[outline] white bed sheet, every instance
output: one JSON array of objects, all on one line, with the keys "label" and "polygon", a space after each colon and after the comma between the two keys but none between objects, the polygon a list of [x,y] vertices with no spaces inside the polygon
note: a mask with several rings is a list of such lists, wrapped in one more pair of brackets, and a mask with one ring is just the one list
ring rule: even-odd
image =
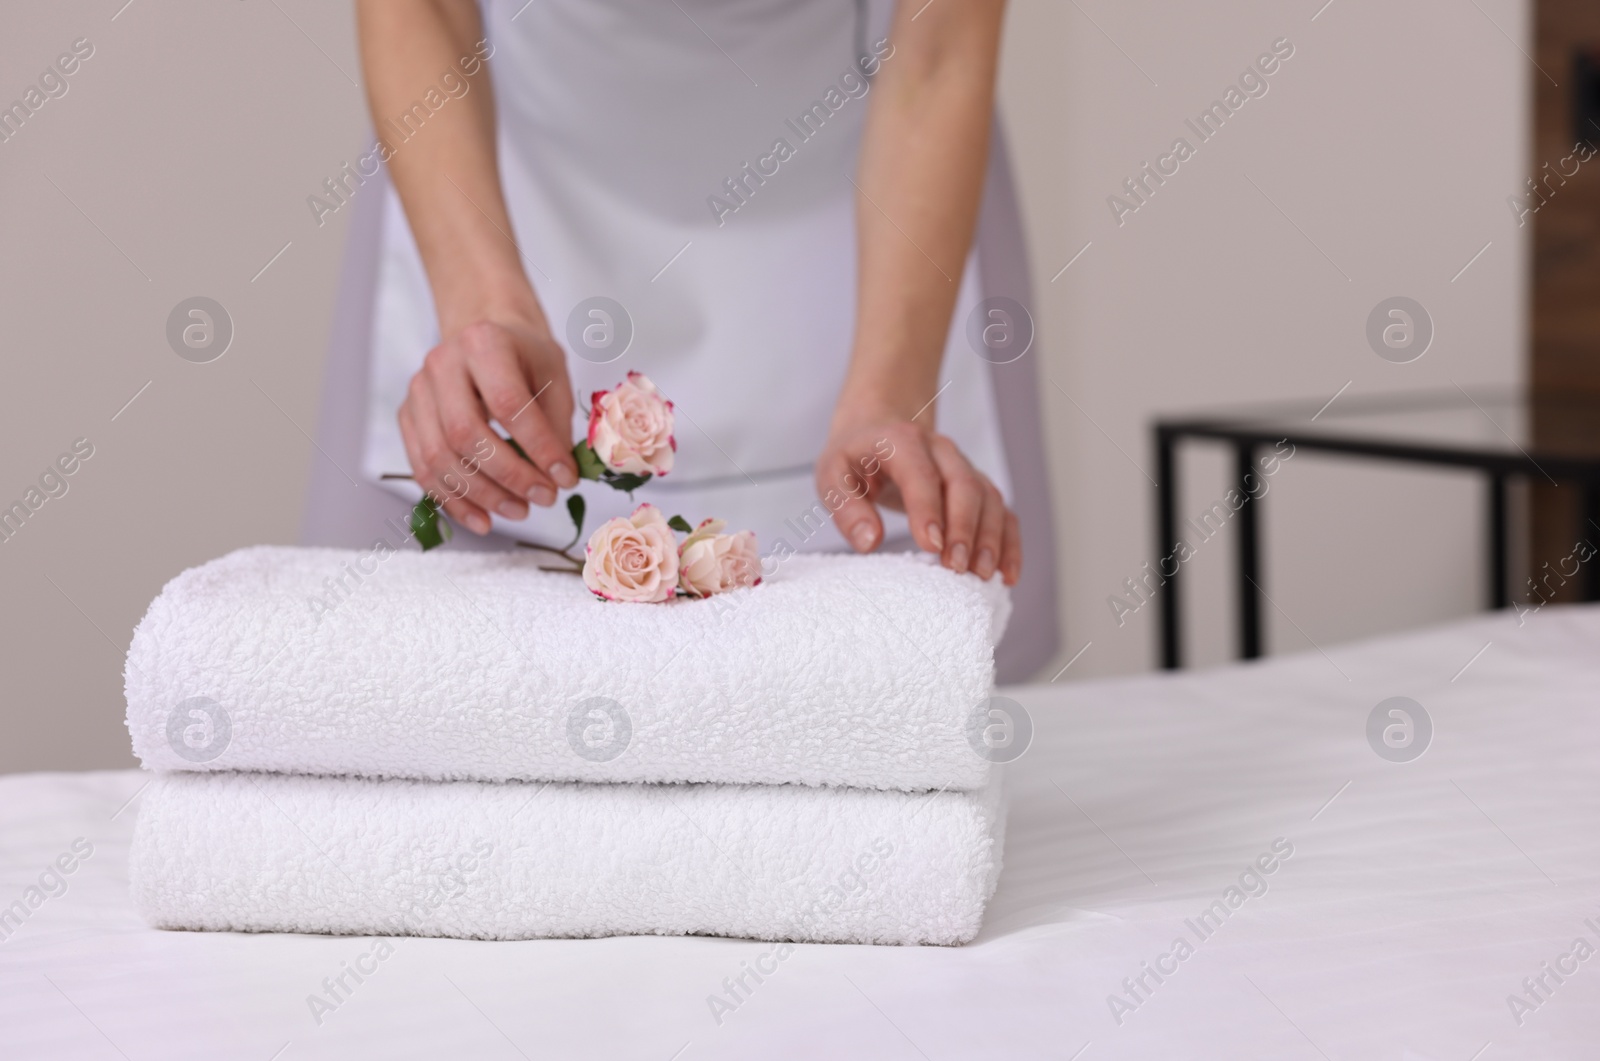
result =
[{"label": "white bed sheet", "polygon": [[[1004,872],[980,939],[965,948],[799,947],[719,1022],[707,1000],[773,946],[725,939],[644,937],[504,943],[399,938],[381,963],[370,939],[155,932],[140,924],[126,897],[126,850],[144,778],[137,771],[0,778],[0,905],[9,904],[80,836],[95,850],[17,932],[0,944],[0,1058],[216,1059],[616,1057],[662,1061],[713,1058],[1252,1058],[1453,1061],[1600,1057],[1600,955],[1581,964],[1518,1026],[1506,999],[1582,937],[1599,947],[1600,857],[1600,609],[1547,609],[1526,619],[1494,615],[1431,631],[1211,672],[1012,690],[1036,722],[1034,745],[1009,769],[1013,804]],[[1295,854],[1119,1026],[1106,998],[1189,931],[1185,926],[1280,836]],[[1395,694],[1417,699],[1435,722],[1431,748],[1406,765],[1380,760],[1364,736],[1370,709]],[[357,959],[374,971],[318,1023],[307,999]]]}]

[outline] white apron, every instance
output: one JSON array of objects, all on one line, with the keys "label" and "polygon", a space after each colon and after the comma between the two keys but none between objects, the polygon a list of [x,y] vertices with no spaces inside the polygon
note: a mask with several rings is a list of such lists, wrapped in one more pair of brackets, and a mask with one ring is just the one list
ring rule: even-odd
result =
[{"label": "white apron", "polygon": [[[613,387],[630,369],[644,372],[676,403],[678,448],[673,472],[628,495],[585,481],[589,528],[646,500],[695,523],[714,515],[757,533],[762,551],[843,549],[843,540],[818,505],[812,470],[848,365],[855,310],[856,260],[853,176],[871,88],[858,75],[857,57],[877,49],[896,62],[886,38],[887,11],[869,11],[847,0],[491,0],[483,5],[497,105],[502,182],[524,264],[558,341],[570,349],[568,367],[577,396],[574,438],[582,438],[591,391]],[[409,469],[395,418],[410,379],[440,337],[424,272],[397,196],[386,188],[362,469],[368,478]],[[988,364],[969,348],[965,322],[981,296],[973,259],[953,281],[961,287],[940,378],[937,424],[1006,495],[1013,496]],[[494,517],[498,532],[527,540],[562,544],[572,533],[561,506],[516,522]],[[597,295],[622,305],[626,317],[584,313]],[[905,535],[904,518],[886,512],[889,538]],[[632,341],[618,357],[617,338],[631,322]],[[414,498],[411,484],[389,486]]]}]

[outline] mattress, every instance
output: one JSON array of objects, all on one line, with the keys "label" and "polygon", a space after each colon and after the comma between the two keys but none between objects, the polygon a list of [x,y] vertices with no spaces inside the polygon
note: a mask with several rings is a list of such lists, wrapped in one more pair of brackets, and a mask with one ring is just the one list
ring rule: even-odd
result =
[{"label": "mattress", "polygon": [[0,777],[0,1058],[325,1059],[356,1057],[907,1058],[1307,1058],[1413,1061],[1594,1058],[1600,1020],[1600,858],[1600,610],[1550,607],[1523,618],[1501,613],[1426,631],[1204,672],[1002,690],[1032,716],[1032,745],[1006,769],[1010,804],[1004,869],[978,939],[963,947],[880,947],[651,936],[519,941],[162,932],[144,926],[129,903],[127,850],[148,777],[135,771]]}]

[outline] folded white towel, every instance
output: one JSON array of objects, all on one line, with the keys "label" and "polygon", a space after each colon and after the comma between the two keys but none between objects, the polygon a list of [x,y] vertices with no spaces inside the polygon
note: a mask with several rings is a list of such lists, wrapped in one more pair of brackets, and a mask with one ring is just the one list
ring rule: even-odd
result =
[{"label": "folded white towel", "polygon": [[386,547],[368,552],[257,546],[181,573],[164,588],[136,629],[124,669],[133,751],[153,769],[238,770],[426,779],[782,783],[908,790],[981,788],[989,767],[981,740],[993,674],[992,651],[1010,608],[1004,588],[906,556],[791,556],[760,586],[712,598],[648,605],[601,602],[573,575],[541,572],[536,554],[393,552]]},{"label": "folded white towel", "polygon": [[144,794],[130,857],[131,889],[137,909],[155,928],[514,939],[632,934],[696,934],[820,942],[957,944],[973,939],[999,874],[1003,828],[999,773],[979,792],[906,793],[788,786],[620,785],[389,781],[217,772],[161,775]]}]

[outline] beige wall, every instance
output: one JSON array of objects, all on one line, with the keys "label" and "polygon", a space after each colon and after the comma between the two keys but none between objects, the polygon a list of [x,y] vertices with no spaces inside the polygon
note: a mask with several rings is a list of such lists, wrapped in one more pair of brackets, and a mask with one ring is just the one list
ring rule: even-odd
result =
[{"label": "beige wall", "polygon": [[[1032,245],[1046,406],[1061,545],[1066,641],[1058,666],[1092,640],[1068,678],[1125,673],[1151,665],[1157,623],[1153,606],[1117,625],[1106,599],[1152,555],[1154,453],[1147,428],[1154,414],[1237,401],[1332,396],[1349,381],[1346,398],[1386,391],[1516,383],[1523,375],[1525,243],[1504,201],[1523,181],[1530,67],[1520,52],[1529,12],[1523,0],[1391,5],[1250,2],[1198,5],[1013,0],[1002,80],[1003,110],[1012,131]],[[1481,486],[1472,477],[1299,456],[1274,477],[1264,516],[1269,651],[1297,651],[1473,611],[1481,602]],[[1190,662],[1221,661],[1233,651],[1232,536],[1225,530],[1185,569]],[[1420,299],[1436,323],[1434,346],[1417,362],[1397,366],[1375,356],[1362,334],[1371,307],[1393,294]],[[1184,127],[1276,40],[1287,36],[1295,55],[1205,144]],[[1182,135],[1198,149],[1137,212],[1117,223],[1106,199]],[[1180,516],[1196,515],[1225,492],[1230,457],[1196,448],[1186,462]],[[1057,281],[1052,278],[1087,243],[1093,244]],[[1493,245],[1457,280],[1451,280],[1491,240]]]},{"label": "beige wall", "polygon": [[[1013,0],[1002,89],[1032,242],[1054,480],[1069,652],[1095,641],[1067,677],[1138,671],[1151,660],[1152,611],[1117,629],[1104,600],[1148,556],[1151,458],[1146,429],[1151,413],[1222,400],[1363,392],[1516,380],[1521,362],[1523,247],[1502,200],[1521,180],[1527,64],[1497,28],[1522,40],[1527,11],[1521,0],[1483,0],[1482,10],[1439,2],[1380,8],[1337,0],[1316,19],[1259,1],[1203,12],[1169,4]],[[292,542],[297,534],[344,218],[316,228],[304,200],[357,149],[364,127],[348,8],[309,0],[228,4],[106,0],[92,4],[12,4],[0,42],[0,101],[20,94],[57,54],[87,36],[95,54],[0,152],[0,310],[6,386],[0,390],[0,502],[20,498],[51,461],[85,436],[95,453],[0,551],[0,656],[5,718],[0,771],[130,765],[120,691],[121,656],[145,604],[176,571],[248,542]],[[1278,476],[1267,517],[1269,592],[1319,644],[1444,617],[1476,606],[1478,519],[1472,483],[1303,459]],[[1104,201],[1273,40],[1288,35],[1296,55],[1152,200],[1118,228]],[[1424,301],[1439,327],[1433,351],[1412,366],[1387,365],[1363,345],[1361,323],[1377,299],[1403,292]],[[219,300],[234,321],[233,345],[219,361],[194,365],[175,356],[164,333],[171,308],[195,294]],[[1196,560],[1192,582],[1199,659],[1225,656],[1226,542]],[[1195,458],[1186,514],[1221,491],[1222,464]],[[1277,651],[1305,647],[1296,627],[1274,611],[1269,642]],[[1054,284],[1048,281],[1087,241],[1093,246]],[[1489,240],[1494,244],[1456,283],[1450,278]]]},{"label": "beige wall", "polygon": [[[178,571],[247,542],[293,542],[298,532],[321,363],[343,233],[341,220],[316,228],[304,201],[361,141],[363,123],[360,94],[338,67],[354,76],[353,28],[345,6],[302,0],[226,4],[137,0],[112,21],[123,0],[92,4],[9,4],[0,38],[0,101],[15,98],[73,41],[87,36],[95,53],[0,152],[0,299],[5,385],[0,391],[0,500],[9,505],[75,438],[88,437],[95,453],[70,479],[66,495],[47,502],[0,551],[0,662],[5,720],[0,770],[131,765],[121,692],[122,655],[147,602]],[[211,364],[193,364],[176,357],[165,336],[167,315],[179,301],[196,294],[222,302],[236,326],[230,350]],[[256,274],[286,242],[291,246],[265,273]]]}]

